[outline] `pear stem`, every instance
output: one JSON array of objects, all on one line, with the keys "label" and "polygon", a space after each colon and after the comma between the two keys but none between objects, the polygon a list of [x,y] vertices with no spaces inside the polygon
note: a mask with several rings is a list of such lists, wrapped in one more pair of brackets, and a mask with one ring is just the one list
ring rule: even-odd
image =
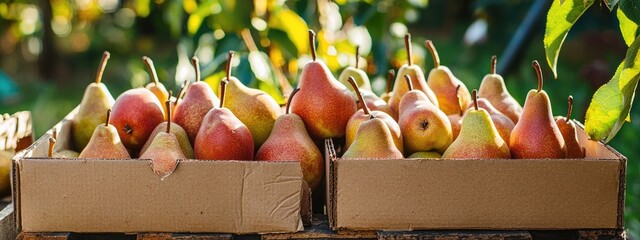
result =
[{"label": "pear stem", "polygon": [[234,51],[229,51],[228,53],[228,57],[226,67],[226,79],[229,80],[231,75],[230,73],[231,69],[231,64],[233,59],[234,53]]},{"label": "pear stem", "polygon": [[491,62],[490,73],[492,74],[496,74],[497,72],[496,68],[497,62],[497,56],[495,55],[494,54],[491,58]]},{"label": "pear stem", "polygon": [[568,110],[566,118],[567,123],[570,120],[572,112],[573,104],[573,98],[570,94],[568,97]]},{"label": "pear stem", "polygon": [[149,70],[150,72],[151,78],[155,85],[158,85],[159,83],[157,73],[154,64],[152,60],[146,56],[142,57],[143,61]]},{"label": "pear stem", "polygon": [[463,107],[461,101],[460,102],[459,90],[461,87],[461,86],[459,83],[456,87],[456,95],[455,95],[457,103],[458,103],[458,107],[460,112],[460,116],[463,116],[463,109],[462,109]]},{"label": "pear stem", "polygon": [[478,108],[477,97],[477,91],[478,90],[474,89],[471,94],[473,96],[471,96],[474,104],[474,108],[476,111],[480,108]]},{"label": "pear stem", "polygon": [[395,71],[392,69],[391,68],[388,72],[386,86],[386,93],[390,93],[392,90],[392,84],[393,80],[395,77]]},{"label": "pear stem", "polygon": [[171,125],[171,102],[172,101],[168,100],[165,102],[167,109],[167,126],[166,133],[170,133]]},{"label": "pear stem", "polygon": [[363,97],[356,83],[354,78],[351,76],[348,77],[348,82],[349,82],[356,93],[357,96],[363,107],[362,108],[364,112],[365,115],[371,115],[368,107],[366,102]]},{"label": "pear stem", "polygon": [[413,89],[412,80],[411,82],[411,77],[408,75],[404,75],[405,80],[408,86],[409,91],[412,91]]},{"label": "pear stem", "polygon": [[537,92],[539,92],[542,90],[543,84],[543,77],[542,73],[541,68],[537,60],[534,60],[532,63],[532,65],[536,73],[537,77],[538,84],[537,88]]},{"label": "pear stem", "polygon": [[355,67],[356,69],[359,68],[359,60],[360,46],[358,45],[356,46],[355,59]]},{"label": "pear stem", "polygon": [[192,66],[194,67],[195,73],[195,82],[199,82],[200,80],[201,75],[200,71],[199,62],[199,58],[197,56],[193,56],[191,60]]},{"label": "pear stem", "polygon": [[440,60],[439,55],[432,41],[431,40],[427,40],[426,39],[425,44],[431,54],[434,64],[434,68],[436,68],[440,66]]},{"label": "pear stem", "polygon": [[189,85],[189,81],[185,81],[182,86],[176,97],[176,99],[174,105],[175,106],[177,106],[180,99],[181,98],[182,98],[185,92],[188,85]]},{"label": "pear stem", "polygon": [[224,80],[224,78],[220,83],[220,108],[223,108],[224,100],[225,99],[226,85],[228,82],[228,80]]},{"label": "pear stem", "polygon": [[407,51],[407,56],[408,66],[410,66],[413,64],[412,57],[412,53],[411,38],[411,34],[409,33],[407,33],[404,38],[406,53]]},{"label": "pear stem", "polygon": [[111,111],[111,109],[108,109],[107,112],[105,123],[105,127],[108,127],[109,126]]},{"label": "pear stem", "polygon": [[316,61],[316,49],[315,42],[315,33],[314,31],[310,29],[309,32],[309,41],[310,51],[312,56],[312,60],[315,61]]},{"label": "pear stem", "polygon": [[55,139],[57,139],[57,128],[54,127],[52,131],[52,137]]},{"label": "pear stem", "polygon": [[53,152],[56,141],[56,139],[52,137],[50,137],[49,140],[48,157],[51,158],[53,157]]},{"label": "pear stem", "polygon": [[292,100],[294,96],[300,89],[301,88],[297,88],[293,90],[289,97],[287,102],[285,114],[290,114],[290,107]]},{"label": "pear stem", "polygon": [[102,77],[105,69],[109,58],[110,58],[110,53],[107,51],[106,50],[103,54],[99,67],[96,77],[95,82],[97,83],[101,83]]}]

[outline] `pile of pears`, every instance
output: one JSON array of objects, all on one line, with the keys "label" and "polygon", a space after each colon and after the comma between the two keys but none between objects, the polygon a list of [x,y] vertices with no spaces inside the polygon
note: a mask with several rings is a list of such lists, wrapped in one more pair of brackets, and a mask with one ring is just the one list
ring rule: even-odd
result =
[{"label": "pile of pears", "polygon": [[538,87],[528,93],[524,106],[520,105],[508,92],[502,77],[495,72],[496,58],[492,57],[490,73],[485,76],[478,90],[470,91],[446,66],[442,65],[433,42],[428,39],[425,44],[433,59],[434,67],[426,77],[421,68],[412,62],[411,35],[404,36],[408,62],[395,71],[389,70],[387,92],[380,96],[373,93],[367,73],[359,68],[359,48],[356,48],[356,67],[346,67],[337,80],[324,62],[317,59],[315,51],[315,34],[311,29],[308,33],[312,59],[302,67],[297,87],[289,96],[284,110],[270,95],[260,90],[249,88],[231,74],[234,51],[229,52],[226,67],[226,75],[220,82],[219,93],[215,93],[207,83],[202,83],[198,58],[192,58],[195,80],[186,83],[175,97],[160,82],[151,58],[142,57],[153,81],[144,87],[127,90],[114,100],[101,80],[110,56],[108,52],[104,53],[95,81],[87,87],[77,113],[71,121],[72,129],[71,135],[76,151],[68,149],[54,151],[55,138],[51,140],[49,157],[62,158],[151,159],[153,171],[165,177],[174,171],[180,159],[223,160],[299,161],[306,181],[313,190],[320,186],[324,175],[324,160],[319,147],[326,138],[345,138],[342,159],[372,159],[435,158],[451,159],[480,158],[585,158],[585,150],[578,142],[576,125],[570,118],[573,98],[569,97],[569,111],[566,117],[553,117],[548,95],[542,88],[543,79],[539,64],[535,60],[533,64],[537,77]]}]

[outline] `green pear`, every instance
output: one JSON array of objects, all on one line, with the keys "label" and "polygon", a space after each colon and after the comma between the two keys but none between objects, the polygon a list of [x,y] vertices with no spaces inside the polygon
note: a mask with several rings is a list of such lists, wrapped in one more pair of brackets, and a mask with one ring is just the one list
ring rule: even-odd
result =
[{"label": "green pear", "polygon": [[522,107],[510,94],[507,89],[502,76],[496,73],[496,66],[497,60],[496,56],[492,56],[491,72],[485,76],[481,83],[478,93],[479,96],[485,98],[498,110],[510,118],[514,123],[518,122],[522,113]]},{"label": "green pear", "polygon": [[[173,109],[170,103],[165,106],[168,110],[165,117],[167,121],[160,123],[153,131],[146,142],[143,146],[140,151],[140,155],[144,154],[154,140],[157,134],[165,131],[169,127],[166,125],[171,125],[170,128],[171,134],[174,135],[178,142],[182,152],[187,159],[194,159],[195,157],[193,149],[191,145],[187,134],[185,130],[180,126],[171,121]],[[170,94],[168,98],[172,97]]]},{"label": "green pear", "polygon": [[335,79],[326,65],[322,62],[316,60],[315,45],[315,34],[311,29],[309,32],[309,41],[311,46],[312,60],[303,67],[298,84],[299,92],[300,96],[291,102],[291,109],[302,118],[311,137],[315,140],[322,140],[328,138],[336,138],[345,136],[346,126],[349,119],[357,109],[356,101],[353,95],[345,86]]},{"label": "green pear", "polygon": [[396,147],[388,127],[382,120],[372,116],[372,118],[362,123],[358,128],[355,139],[348,150],[342,155],[342,159],[359,158],[394,159],[402,159],[403,155]]},{"label": "green pear", "polygon": [[94,158],[117,159],[127,159],[131,158],[127,150],[121,141],[117,129],[113,125],[109,124],[110,120],[111,110],[107,110],[105,123],[97,126],[89,142],[79,155],[79,158]]},{"label": "green pear", "polygon": [[[254,140],[254,148],[256,152],[269,136],[274,124],[276,120],[281,114],[281,109],[279,105],[273,97],[263,91],[244,86],[236,77],[230,76],[230,65],[227,70],[227,76],[221,81],[228,81],[226,88],[227,94],[225,105],[241,121],[246,125],[249,129]],[[229,62],[232,60],[234,52],[230,50],[229,55]]]},{"label": "green pear", "polygon": [[73,118],[71,122],[72,126],[72,135],[76,150],[81,151],[85,148],[91,138],[95,128],[102,123],[106,116],[107,110],[111,108],[115,101],[106,86],[101,82],[105,67],[110,56],[109,52],[105,51],[103,55],[97,75],[94,83],[89,84],[85,90],[83,97],[79,106],[78,107],[78,113]]},{"label": "green pear", "polygon": [[568,111],[566,117],[556,117],[556,122],[565,142],[567,153],[567,158],[585,158],[586,154],[585,148],[580,145],[577,134],[577,128],[575,124],[571,119],[572,108],[573,104],[573,97],[569,95],[568,100]]},{"label": "green pear", "polygon": [[359,46],[356,46],[356,62],[354,67],[349,66],[343,70],[338,78],[338,80],[355,94],[355,91],[348,82],[348,77],[353,77],[357,83],[358,89],[363,90],[372,91],[370,81],[365,71],[359,69]]},{"label": "green pear", "polygon": [[410,34],[406,34],[405,37],[405,45],[407,53],[408,63],[401,66],[398,71],[392,92],[389,97],[388,104],[393,111],[399,115],[399,104],[405,93],[409,91],[409,88],[404,78],[405,74],[409,76],[414,89],[422,91],[428,98],[431,103],[438,108],[439,104],[437,97],[427,84],[423,71],[419,66],[413,64],[411,51]]},{"label": "green pear", "polygon": [[[172,125],[170,121],[171,117],[171,112],[167,113],[166,132],[159,132],[152,140],[145,152],[141,153],[140,159],[152,159],[152,168],[155,173],[164,176],[166,176],[174,171],[177,165],[178,159],[184,159],[188,158],[184,155],[182,144],[174,133],[171,132]],[[167,99],[165,106],[170,112],[171,106],[171,101]]]},{"label": "green pear", "polygon": [[510,136],[509,145],[513,158],[520,159],[565,158],[567,154],[565,142],[556,122],[553,117],[550,101],[546,92],[542,90],[543,82],[541,69],[537,61],[534,60],[532,64],[535,70],[538,81],[538,88],[528,92],[520,119],[516,124]]},{"label": "green pear", "polygon": [[364,103],[361,110],[356,111],[349,120],[347,126],[345,144],[345,149],[348,149],[355,139],[359,126],[364,122],[370,119],[372,116],[379,119],[383,120],[389,129],[395,144],[398,150],[402,153],[404,152],[403,140],[402,135],[400,128],[398,124],[391,116],[384,112],[378,111],[373,111],[369,109],[368,104],[363,98],[362,93],[357,86],[355,80],[351,77],[348,78],[348,83],[356,90],[356,94],[360,100],[361,103]]},{"label": "green pear", "polygon": [[435,94],[438,100],[439,107],[446,115],[459,114],[461,110],[459,105],[467,106],[471,101],[468,89],[462,81],[455,77],[449,68],[443,65],[440,65],[440,61],[438,53],[431,40],[426,40],[425,44],[429,50],[433,58],[434,63],[434,67],[430,72],[427,78],[427,83],[429,87]]},{"label": "green pear", "polygon": [[256,154],[255,160],[264,161],[279,161],[294,160],[299,161],[302,169],[303,176],[312,191],[316,189],[321,185],[324,174],[324,161],[322,154],[309,135],[301,118],[294,113],[290,112],[290,103],[294,96],[300,89],[296,89],[290,94],[285,114],[278,117],[269,136],[259,149]]},{"label": "green pear", "polygon": [[508,143],[510,138],[510,134],[515,126],[515,123],[508,117],[496,109],[494,107],[487,99],[483,98],[478,98],[475,102],[471,102],[467,109],[469,110],[473,108],[476,103],[479,108],[484,109],[489,113],[491,119],[503,140]]},{"label": "green pear", "polygon": [[[408,84],[410,91],[404,94],[399,105],[399,116],[398,121],[403,137],[405,154],[409,155],[416,152],[425,151],[431,151],[444,152],[451,143],[453,137],[451,128],[451,124],[447,115],[431,102],[424,92],[413,88],[412,84]],[[409,76],[405,75],[406,83],[411,81]]]},{"label": "green pear", "polygon": [[459,136],[456,139],[443,154],[441,158],[488,158],[511,159],[510,149],[509,151],[508,143],[503,140],[492,121],[488,112],[484,109],[478,107],[476,95],[477,91],[475,89],[472,94],[472,99],[474,99],[474,108],[467,111],[464,115]]}]

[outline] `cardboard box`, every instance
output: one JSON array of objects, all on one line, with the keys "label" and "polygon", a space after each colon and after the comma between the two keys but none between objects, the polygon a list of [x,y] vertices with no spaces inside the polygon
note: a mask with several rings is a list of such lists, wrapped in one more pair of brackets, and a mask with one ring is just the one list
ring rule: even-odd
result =
[{"label": "cardboard box", "polygon": [[626,164],[626,158],[612,148],[599,142],[589,141],[581,127],[578,138],[586,149],[587,159],[540,159],[536,160],[494,159],[444,160],[432,159],[377,160],[369,159],[348,160],[339,158],[332,140],[326,140],[327,183],[328,189],[327,199],[330,225],[333,229],[368,230],[476,229],[520,229],[524,230],[583,229],[623,229]]},{"label": "cardboard box", "polygon": [[[151,232],[212,232],[242,234],[255,233],[294,232],[303,230],[301,214],[311,209],[301,209],[302,204],[308,208],[308,194],[299,163],[295,161],[283,162],[213,161],[181,160],[174,172],[163,180],[151,170],[151,160],[129,159],[100,160],[47,158],[49,131],[31,146],[13,157],[13,189],[17,228],[24,232],[74,232],[97,233],[117,232],[126,233]],[[70,118],[77,112],[73,111],[67,118],[55,126],[59,131],[56,148],[69,149]]]}]

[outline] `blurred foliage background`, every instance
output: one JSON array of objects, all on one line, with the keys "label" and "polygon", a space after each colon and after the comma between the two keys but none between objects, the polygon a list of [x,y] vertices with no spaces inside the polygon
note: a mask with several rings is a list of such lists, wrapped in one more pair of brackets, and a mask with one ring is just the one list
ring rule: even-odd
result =
[{"label": "blurred foliage background", "polygon": [[[396,69],[406,61],[402,37],[409,31],[413,36],[414,62],[428,71],[434,66],[423,44],[426,38],[433,40],[440,54],[442,64],[447,66],[471,89],[478,87],[481,79],[489,70],[491,55],[498,55],[498,71],[503,74],[513,96],[523,104],[527,92],[536,86],[535,75],[530,63],[534,58],[544,63],[543,39],[545,16],[551,1],[519,0],[479,0],[447,1],[409,0],[405,1],[379,0],[296,1],[268,0],[240,1],[222,0],[11,0],[0,2],[0,112],[31,110],[34,116],[35,134],[39,136],[61,119],[79,103],[86,85],[93,80],[103,51],[108,50],[112,53],[103,80],[115,97],[127,89],[142,86],[151,80],[140,58],[147,56],[154,60],[161,82],[176,93],[183,81],[193,81],[194,75],[188,59],[195,54],[200,58],[203,77],[216,90],[223,73],[227,50],[236,50],[233,74],[247,85],[264,90],[281,102],[297,83],[298,71],[310,58],[307,36],[307,29],[314,29],[318,35],[317,54],[337,76],[342,69],[355,63],[355,46],[360,45],[361,65],[371,77],[374,90],[379,94],[385,90],[385,76],[388,69]],[[611,78],[620,59],[624,58],[626,47],[619,32],[616,16],[603,6],[591,7],[570,31],[559,58],[559,79],[554,80],[548,67],[544,64],[545,90],[549,93],[555,115],[564,115],[567,108],[566,99],[569,94],[574,96],[574,118],[584,122],[584,113],[595,90]],[[625,217],[630,236],[640,239],[640,152],[632,150],[638,145],[637,135],[640,131],[640,112],[636,106],[631,113],[632,122],[624,125],[620,132],[610,144],[629,158]]]}]

